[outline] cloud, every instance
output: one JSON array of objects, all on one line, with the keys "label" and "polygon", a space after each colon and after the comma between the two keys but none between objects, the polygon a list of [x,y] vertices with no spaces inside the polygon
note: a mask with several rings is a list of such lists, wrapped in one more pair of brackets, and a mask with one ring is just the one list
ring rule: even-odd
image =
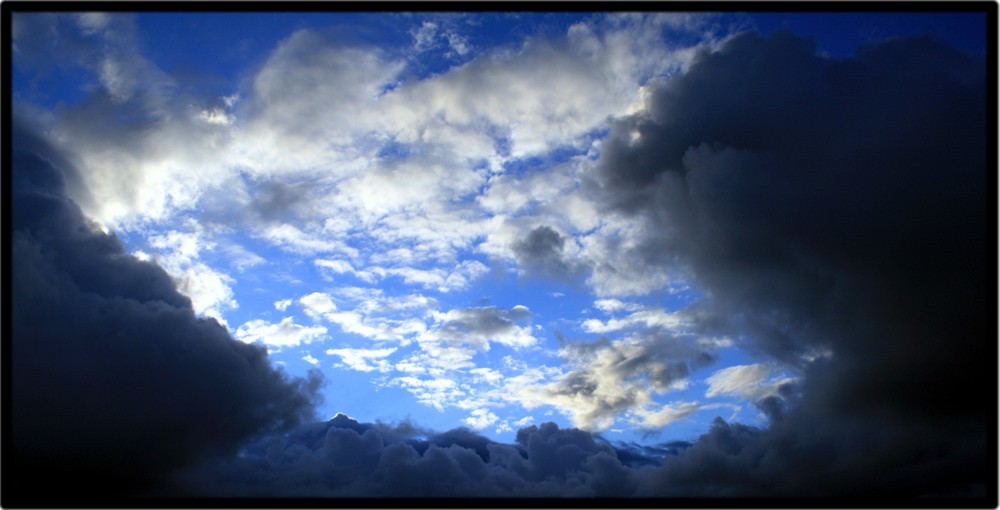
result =
[{"label": "cloud", "polygon": [[569,264],[563,259],[563,249],[567,239],[547,225],[541,225],[532,230],[526,237],[514,244],[513,250],[523,268],[529,272],[552,276],[558,278],[568,278],[573,270]]},{"label": "cloud", "polygon": [[299,298],[299,302],[302,306],[306,314],[313,318],[319,318],[325,314],[335,311],[337,307],[328,295],[319,292],[315,292]]},{"label": "cloud", "polygon": [[[263,349],[233,340],[217,320],[197,317],[188,298],[179,293],[171,277],[157,265],[126,255],[118,238],[103,233],[66,195],[65,182],[74,182],[76,169],[64,156],[16,115],[13,123],[10,257],[11,267],[10,343],[16,355],[10,366],[11,439],[4,464],[10,469],[9,487],[38,487],[56,478],[77,504],[98,497],[126,496],[148,490],[173,471],[206,456],[232,453],[241,442],[259,433],[292,426],[310,416],[320,381],[318,373],[306,380],[290,378],[270,365]],[[62,496],[31,491],[31,502],[58,501]],[[5,505],[21,496],[5,493]]]},{"label": "cloud", "polygon": [[[597,319],[588,319],[581,324],[581,328],[588,333],[607,333],[635,327],[677,329],[687,325],[682,312],[667,312],[661,309],[651,308],[646,310],[638,311],[622,319],[610,319],[604,322]],[[617,300],[609,300],[613,303]],[[607,300],[602,304],[608,304]]]},{"label": "cloud", "polygon": [[428,342],[455,342],[472,345],[480,349],[488,350],[490,342],[494,342],[511,347],[523,348],[535,345],[538,341],[531,333],[531,326],[519,326],[517,322],[526,321],[532,316],[530,310],[522,305],[517,305],[509,310],[497,307],[456,308],[443,313],[437,312],[433,313],[435,324],[420,340]]},{"label": "cloud", "polygon": [[[435,299],[418,294],[385,296],[380,289],[340,287],[329,294],[315,292],[303,297],[300,301],[306,308],[307,313],[315,318],[320,317],[340,327],[344,332],[356,334],[376,341],[396,341],[403,345],[410,343],[414,338],[427,330],[426,321],[432,310],[438,307]],[[342,306],[338,308],[333,300],[343,301]]]},{"label": "cloud", "polygon": [[715,361],[715,355],[710,351],[704,350],[682,332],[655,328],[614,340],[604,338],[591,342],[566,342],[558,352],[566,368],[547,375],[538,373],[530,377],[531,370],[524,370],[521,376],[509,378],[504,395],[529,409],[542,405],[552,405],[570,418],[575,426],[588,430],[599,431],[611,427],[618,418],[624,416],[638,417],[635,421],[649,427],[665,424],[667,414],[657,411],[656,395],[683,388],[690,373]]},{"label": "cloud", "polygon": [[187,496],[218,495],[233,497],[457,497],[604,497],[629,495],[641,480],[637,475],[647,468],[628,468],[618,458],[615,448],[583,431],[560,428],[551,422],[522,429],[517,433],[517,444],[498,444],[463,428],[441,433],[425,431],[406,423],[397,425],[360,423],[341,414],[327,422],[306,425],[286,435],[266,438],[243,449],[241,456],[208,462],[188,470],[177,478],[178,489]]},{"label": "cloud", "polygon": [[[985,493],[989,412],[958,397],[973,388],[993,385],[988,305],[992,284],[966,275],[989,272],[994,263],[988,249],[988,191],[982,184],[987,167],[984,63],[927,37],[892,39],[860,47],[855,58],[836,60],[820,57],[812,41],[782,30],[765,37],[751,31],[733,37],[715,51],[700,51],[685,74],[655,86],[644,110],[615,122],[585,185],[613,221],[634,224],[606,254],[637,268],[632,277],[650,282],[681,267],[705,295],[693,327],[743,335],[749,345],[802,372],[800,385],[778,421],[765,430],[721,422],[681,455],[668,461],[651,483],[658,495],[898,495],[902,494]],[[747,391],[756,370],[743,367],[715,375],[715,392]],[[758,402],[774,416],[776,399]]]},{"label": "cloud", "polygon": [[[339,356],[347,366],[354,370],[369,372],[375,370],[382,372],[386,372],[390,370],[390,365],[387,360],[381,359],[387,357],[396,351],[398,348],[370,349],[344,348],[338,349],[327,349],[326,354]],[[369,364],[372,362],[376,364]]]},{"label": "cloud", "polygon": [[171,230],[163,234],[151,235],[148,239],[150,246],[158,251],[152,259],[172,276],[180,292],[190,297],[196,314],[215,318],[224,325],[228,326],[222,312],[238,308],[231,285],[236,282],[232,277],[212,268],[200,260],[201,250],[211,251],[216,248],[216,243],[209,241],[203,227],[196,221],[189,218],[185,223],[186,231]]},{"label": "cloud", "polygon": [[759,363],[748,365],[737,365],[718,370],[705,380],[710,385],[705,394],[706,397],[713,397],[721,395],[734,395],[753,400],[760,399],[772,395],[778,395],[780,386],[793,382],[795,378],[775,376],[772,368],[766,364]]},{"label": "cloud", "polygon": [[682,419],[699,410],[714,407],[711,405],[704,405],[697,402],[679,402],[660,406],[660,409],[651,409],[647,407],[638,408],[631,412],[636,416],[631,421],[639,425],[648,430],[660,429],[669,424]]},{"label": "cloud", "polygon": [[482,430],[492,425],[498,421],[499,417],[487,409],[474,409],[464,421],[470,428],[477,430]]},{"label": "cloud", "polygon": [[310,343],[326,336],[327,328],[320,326],[305,326],[295,323],[293,317],[286,317],[276,324],[260,319],[250,320],[239,327],[234,334],[235,338],[246,343],[259,342],[273,348],[291,347],[306,343]]}]

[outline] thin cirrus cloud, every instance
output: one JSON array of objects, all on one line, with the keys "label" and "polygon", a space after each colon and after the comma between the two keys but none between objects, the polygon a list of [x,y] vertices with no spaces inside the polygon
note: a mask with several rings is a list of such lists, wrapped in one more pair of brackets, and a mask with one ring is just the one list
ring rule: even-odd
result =
[{"label": "thin cirrus cloud", "polygon": [[[522,30],[500,45],[479,37],[471,16],[429,16],[403,20],[405,44],[372,43],[363,37],[301,24],[281,36],[231,90],[210,94],[143,48],[139,19],[129,15],[17,13],[12,24],[13,55],[19,74],[82,70],[80,89],[56,108],[35,101],[28,84],[15,91],[12,185],[12,449],[20,481],[64,474],[83,497],[137,495],[289,497],[348,496],[928,497],[989,494],[989,410],[954,397],[991,382],[991,356],[982,340],[991,286],[968,273],[989,271],[986,212],[986,74],[982,59],[929,36],[870,40],[851,57],[828,58],[813,40],[784,29],[765,34],[743,30],[751,18],[647,13],[580,16],[548,30]],[[451,421],[447,433],[421,428],[420,419],[366,422],[341,415],[315,422],[322,373],[350,380]],[[685,440],[652,443],[647,439],[693,419],[704,426]],[[607,439],[642,436],[643,445]],[[427,72],[431,54],[444,69]],[[351,402],[347,391],[325,399]]]}]

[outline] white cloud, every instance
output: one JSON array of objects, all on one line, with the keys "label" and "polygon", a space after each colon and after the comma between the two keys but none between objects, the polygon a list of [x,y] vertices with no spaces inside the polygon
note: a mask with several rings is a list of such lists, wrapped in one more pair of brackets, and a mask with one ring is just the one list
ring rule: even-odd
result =
[{"label": "white cloud", "polygon": [[226,325],[226,322],[223,315],[223,311],[238,308],[238,304],[234,297],[234,293],[230,285],[236,281],[224,273],[215,270],[203,263],[197,262],[187,266],[179,272],[172,275],[177,283],[178,290],[191,298],[195,313],[215,318]]},{"label": "white cloud", "polygon": [[306,354],[302,359],[311,364],[315,366],[319,366],[319,360],[309,354]]},{"label": "white cloud", "polygon": [[709,385],[705,397],[728,396],[736,396],[751,400],[755,400],[771,395],[777,395],[779,386],[794,381],[796,378],[784,376],[776,372],[773,367],[767,364],[756,364],[731,366],[717,371],[704,381]]},{"label": "white cloud", "polygon": [[212,317],[226,325],[223,313],[239,307],[231,286],[235,281],[232,277],[209,266],[200,260],[202,250],[215,250],[215,243],[208,240],[204,229],[196,221],[189,219],[184,224],[186,231],[171,230],[166,233],[149,237],[149,244],[158,251],[152,258],[171,275],[177,285],[179,291],[191,298],[193,308],[197,314]]},{"label": "white cloud", "polygon": [[603,322],[597,319],[589,319],[580,324],[583,330],[590,333],[607,333],[634,327],[676,329],[686,325],[683,313],[677,312],[668,312],[661,309],[651,308],[636,312],[622,319],[611,319]]},{"label": "white cloud", "polygon": [[487,409],[478,409],[471,411],[470,416],[463,420],[469,427],[475,430],[482,430],[492,425],[498,421],[498,416]]},{"label": "white cloud", "polygon": [[319,318],[337,309],[337,307],[328,295],[319,292],[315,292],[299,298],[299,303],[303,306],[305,313],[309,316],[315,319]]},{"label": "white cloud", "polygon": [[425,269],[420,269],[409,267],[393,267],[389,268],[374,266],[355,273],[363,280],[372,282],[389,277],[400,277],[408,285],[418,285],[426,289],[433,289],[443,293],[465,289],[472,282],[488,272],[488,268],[479,261],[467,260],[461,262],[450,271],[441,268]]},{"label": "white cloud", "polygon": [[452,405],[466,395],[466,392],[460,389],[455,381],[449,378],[420,379],[410,376],[393,378],[389,384],[395,386],[401,387],[411,392],[420,403],[431,406],[443,413],[445,405]]},{"label": "white cloud", "polygon": [[614,298],[610,299],[599,299],[594,301],[594,307],[606,313],[624,310],[629,311],[635,311],[641,308],[641,305],[633,303],[626,303]]},{"label": "white cloud", "polygon": [[424,21],[420,27],[411,30],[410,33],[414,39],[414,49],[419,52],[425,51],[432,47],[436,36],[438,27],[436,23],[429,21]]},{"label": "white cloud", "polygon": [[325,239],[321,236],[307,232],[293,225],[285,223],[276,225],[265,225],[259,233],[260,237],[277,246],[284,248],[293,253],[304,255],[310,255],[322,253],[342,253],[356,256],[357,250],[348,246],[341,241]]},{"label": "white cloud", "polygon": [[275,308],[279,311],[284,311],[294,302],[290,299],[286,299],[284,300],[280,300],[273,303]]},{"label": "white cloud", "polygon": [[231,125],[235,119],[232,115],[228,114],[223,110],[219,108],[213,108],[211,109],[203,110],[198,114],[197,118],[209,124],[225,126]]},{"label": "white cloud", "polygon": [[635,416],[630,418],[630,422],[645,428],[660,428],[685,418],[696,411],[713,407],[710,405],[704,405],[697,402],[679,402],[658,406],[650,406],[640,407],[632,410],[630,414]]},{"label": "white cloud", "polygon": [[519,427],[524,427],[530,425],[534,420],[534,416],[527,416],[513,422],[512,425]]},{"label": "white cloud", "polygon": [[388,372],[391,366],[385,358],[395,352],[398,348],[369,349],[341,348],[339,349],[329,349],[325,352],[329,355],[337,355],[343,360],[344,364],[354,370],[367,372],[377,370],[381,372]]},{"label": "white cloud", "polygon": [[328,269],[337,274],[350,273],[356,273],[353,267],[349,262],[342,260],[335,260],[317,259],[313,261],[316,266]]},{"label": "white cloud", "polygon": [[311,343],[324,337],[327,332],[327,328],[320,326],[305,326],[294,323],[293,317],[286,317],[276,324],[260,319],[256,319],[246,322],[237,329],[234,335],[237,339],[247,343],[256,342],[261,342],[269,346],[278,348],[295,346],[305,343]]},{"label": "white cloud", "polygon": [[107,13],[91,12],[93,13],[83,13],[78,15],[76,20],[83,33],[88,35],[103,31],[112,21],[111,16]]},{"label": "white cloud", "polygon": [[503,374],[496,370],[489,368],[481,367],[469,370],[469,373],[474,375],[473,382],[480,382],[492,385],[495,385],[503,379]]}]

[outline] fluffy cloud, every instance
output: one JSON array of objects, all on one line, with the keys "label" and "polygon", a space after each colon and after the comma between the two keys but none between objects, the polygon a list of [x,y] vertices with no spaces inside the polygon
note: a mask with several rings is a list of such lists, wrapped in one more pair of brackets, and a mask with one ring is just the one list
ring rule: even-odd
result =
[{"label": "fluffy cloud", "polygon": [[420,339],[425,342],[455,342],[472,345],[479,349],[488,350],[491,341],[503,345],[520,348],[533,346],[538,340],[531,334],[531,326],[519,326],[518,322],[527,321],[531,316],[530,310],[522,305],[517,305],[508,310],[496,307],[458,308],[443,313],[437,312],[433,313],[435,323],[431,330]]},{"label": "fluffy cloud", "polygon": [[152,258],[172,276],[180,292],[190,297],[196,314],[212,317],[224,325],[228,325],[223,316],[223,311],[238,308],[231,286],[235,281],[232,277],[212,268],[200,260],[200,250],[214,250],[216,245],[208,240],[203,228],[195,220],[189,219],[185,223],[186,231],[172,230],[163,234],[150,236],[147,242],[158,251]]},{"label": "fluffy cloud", "polygon": [[476,409],[471,412],[469,417],[464,420],[467,425],[473,429],[477,430],[481,430],[490,426],[497,422],[500,418],[498,416],[487,409]]},{"label": "fluffy cloud", "polygon": [[276,324],[260,319],[254,319],[245,323],[238,328],[234,335],[237,339],[247,343],[256,342],[275,348],[290,347],[312,342],[325,337],[327,333],[327,328],[320,326],[305,326],[295,323],[293,317],[286,317]]},{"label": "fluffy cloud", "polygon": [[[291,379],[268,363],[265,350],[233,340],[216,320],[196,317],[190,300],[179,293],[171,277],[157,265],[126,255],[118,238],[103,233],[66,196],[66,187],[79,182],[76,169],[62,154],[19,119],[14,121],[11,259],[11,288],[10,341],[17,356],[9,374],[12,441],[6,461],[12,473],[9,483],[31,488],[56,477],[77,503],[96,497],[124,496],[148,490],[175,469],[208,455],[230,454],[243,441],[258,432],[290,427],[311,414],[319,379]],[[30,497],[36,502],[55,496],[35,493]]]},{"label": "fluffy cloud", "polygon": [[640,417],[637,422],[650,427],[665,423],[664,417],[651,410],[657,407],[654,395],[685,387],[689,373],[714,361],[713,355],[665,332],[659,332],[651,336],[636,335],[617,340],[604,339],[589,343],[579,342],[567,344],[559,351],[568,368],[555,377],[549,376],[540,378],[522,377],[511,378],[508,382],[507,398],[516,401],[530,409],[540,405],[552,405],[571,418],[575,426],[590,430],[603,430],[611,427],[617,418],[626,414]]}]

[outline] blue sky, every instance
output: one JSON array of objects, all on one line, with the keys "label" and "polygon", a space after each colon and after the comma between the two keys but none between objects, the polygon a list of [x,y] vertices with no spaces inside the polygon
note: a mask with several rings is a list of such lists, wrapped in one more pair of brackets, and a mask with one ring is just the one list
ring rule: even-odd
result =
[{"label": "blue sky", "polygon": [[[753,403],[802,378],[801,365],[757,350],[749,333],[709,334],[693,326],[697,305],[707,298],[688,266],[646,265],[630,250],[645,234],[627,215],[604,211],[587,189],[613,121],[649,110],[651,89],[685,73],[699,51],[713,51],[747,28],[769,33],[782,27],[814,40],[823,59],[852,58],[858,45],[903,35],[935,34],[964,51],[983,55],[985,23],[978,14],[727,14],[159,13],[14,15],[14,106],[30,115],[75,160],[85,185],[72,197],[100,227],[124,240],[127,252],[162,265],[201,316],[216,318],[240,341],[267,345],[270,361],[295,377],[319,369],[325,380],[321,419],[342,412],[363,422],[411,422],[438,431],[464,426],[496,441],[511,442],[519,428],[550,421],[599,433],[612,440],[643,442],[696,439],[717,418],[764,426],[768,419]],[[837,354],[818,347],[801,355],[808,362]]]}]

